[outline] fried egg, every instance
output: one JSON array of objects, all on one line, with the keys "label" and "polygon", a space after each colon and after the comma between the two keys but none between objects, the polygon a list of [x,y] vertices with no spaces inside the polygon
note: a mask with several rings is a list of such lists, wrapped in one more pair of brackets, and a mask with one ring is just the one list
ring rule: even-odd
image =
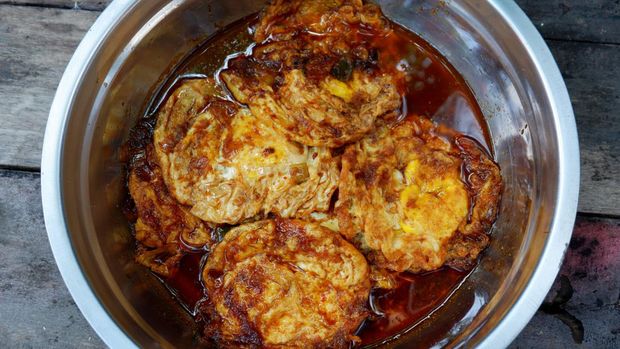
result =
[{"label": "fried egg", "polygon": [[430,120],[423,118],[411,116],[395,127],[382,126],[375,133],[348,147],[342,158],[342,169],[339,188],[339,197],[336,207],[340,231],[366,252],[373,263],[390,270],[419,272],[437,269],[446,263],[455,266],[471,264],[488,243],[487,233],[496,215],[501,189],[501,178],[499,169],[473,141],[466,137],[453,133],[441,136]]},{"label": "fried egg", "polygon": [[229,231],[209,256],[202,272],[202,279],[209,296],[207,336],[215,338],[226,347],[302,348],[314,347],[345,348],[358,338],[353,335],[367,314],[366,306],[370,291],[369,268],[364,257],[357,249],[338,234],[316,224],[297,220],[278,219],[260,221],[239,226]]},{"label": "fried egg", "polygon": [[280,134],[265,120],[258,120],[249,110],[223,99],[203,94],[215,90],[212,79],[191,81],[179,87],[172,95],[160,113],[154,136],[154,140],[164,179],[173,196],[182,204],[189,206],[192,214],[207,222],[235,224],[254,217],[273,213],[283,217],[294,217],[327,210],[338,180],[338,164],[328,148],[305,146],[287,139]]},{"label": "fried egg", "polygon": [[235,98],[242,103],[247,104],[257,118],[271,123],[290,139],[306,145],[336,147],[358,140],[371,130],[376,119],[400,108],[401,99],[390,76],[386,75],[374,77],[355,72],[349,81],[344,82],[330,76],[326,76],[318,82],[313,82],[298,68],[282,74],[282,84],[275,89],[264,81],[256,84],[248,83],[247,78],[230,68],[222,73],[222,77]]}]

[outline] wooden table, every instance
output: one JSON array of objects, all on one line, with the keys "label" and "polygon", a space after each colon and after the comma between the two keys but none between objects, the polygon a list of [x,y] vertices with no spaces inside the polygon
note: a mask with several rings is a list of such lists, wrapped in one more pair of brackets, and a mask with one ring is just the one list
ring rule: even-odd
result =
[{"label": "wooden table", "polygon": [[[41,209],[39,171],[42,140],[48,112],[55,90],[67,62],[83,35],[110,0],[0,0],[0,348],[60,348],[105,347],[86,322],[73,302],[58,272],[48,244]],[[568,86],[578,124],[582,168],[578,218],[566,260],[547,301],[511,346],[515,348],[620,348],[620,161],[620,9],[618,0],[517,0],[544,37],[556,58]]]}]

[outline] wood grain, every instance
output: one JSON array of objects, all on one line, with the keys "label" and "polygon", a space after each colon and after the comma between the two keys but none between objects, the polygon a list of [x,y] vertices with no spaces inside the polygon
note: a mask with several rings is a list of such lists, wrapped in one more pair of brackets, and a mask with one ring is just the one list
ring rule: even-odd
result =
[{"label": "wood grain", "polygon": [[[57,85],[65,66],[82,36],[97,16],[98,12],[26,6],[0,5],[0,112],[0,167],[38,169],[43,135],[48,112]],[[549,40],[548,42],[565,77],[577,119],[582,157],[581,193],[579,207],[581,212],[615,215],[620,216],[620,166],[618,159],[620,144],[616,139],[620,131],[620,119],[616,111],[620,110],[620,66],[614,62],[620,62],[620,45],[611,45]],[[553,13],[552,8],[546,10],[539,7],[561,2],[555,1],[543,2],[520,0],[520,4],[535,17],[540,10],[550,20],[560,16],[561,11]],[[614,7],[604,1],[582,2],[587,8],[578,7],[587,22],[591,22],[592,13],[598,8],[593,3],[602,8],[612,6],[610,11],[599,11],[602,18],[613,15]],[[60,0],[34,0],[27,3],[68,6],[76,1]],[[607,26],[607,32],[620,30],[620,19]],[[82,6],[99,6],[100,1],[77,1]],[[558,26],[570,27],[574,24],[565,16],[563,24],[559,22]],[[25,3],[27,0],[11,0]]]},{"label": "wood grain", "polygon": [[581,153],[581,184],[579,200],[579,212],[610,214],[620,216],[620,126],[620,66],[615,62],[620,62],[620,46],[557,41],[549,41],[548,43],[558,63],[568,88],[576,117]]},{"label": "wood grain", "polygon": [[58,8],[77,9],[99,11],[103,10],[112,0],[0,0],[0,4],[9,4],[29,6],[34,6],[49,7]]},{"label": "wood grain", "polygon": [[530,18],[537,28],[546,39],[555,39],[589,41],[603,43],[620,43],[620,2],[615,0],[515,0],[518,4]]},{"label": "wood grain", "polygon": [[98,16],[99,12],[79,11],[47,8],[0,5],[0,148],[0,166],[13,166],[37,169],[40,163],[41,146],[49,109],[56,89],[65,67],[83,35]]},{"label": "wood grain", "polygon": [[14,171],[0,171],[0,251],[0,348],[104,348],[104,345],[82,316],[66,288],[58,270],[48,243],[43,218],[40,196],[39,174]]}]

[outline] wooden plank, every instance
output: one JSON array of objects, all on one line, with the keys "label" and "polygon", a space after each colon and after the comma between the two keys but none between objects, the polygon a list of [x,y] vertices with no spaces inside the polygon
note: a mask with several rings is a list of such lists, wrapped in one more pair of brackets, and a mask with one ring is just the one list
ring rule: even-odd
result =
[{"label": "wooden plank", "polygon": [[104,9],[113,1],[111,0],[79,0],[81,1],[77,1],[77,7],[81,9],[90,10],[96,10],[100,11]]},{"label": "wooden plank", "polygon": [[548,39],[579,40],[606,43],[620,43],[620,2],[611,0],[523,0],[515,0],[518,4],[530,18],[543,36]]},{"label": "wooden plank", "polygon": [[48,7],[61,8],[78,9],[100,11],[104,9],[112,0],[0,0],[0,4],[13,4],[18,5],[37,6]]},{"label": "wooden plank", "polygon": [[0,165],[39,168],[40,156],[43,136],[49,110],[54,94],[65,67],[83,35],[98,16],[99,12],[79,11],[47,8],[0,5],[0,148]]},{"label": "wooden plank", "polygon": [[[66,64],[82,36],[97,16],[96,12],[0,5],[0,89],[0,165],[38,169],[44,128],[55,89]],[[563,42],[550,40],[549,44],[564,74],[573,103],[577,119],[582,153],[582,176],[579,208],[581,212],[620,215],[620,163],[617,158],[620,153],[620,143],[615,139],[620,132],[617,112],[620,108],[620,66],[609,62],[620,62],[620,46]]]},{"label": "wooden plank", "polygon": [[82,316],[72,299],[57,269],[48,241],[44,225],[40,196],[39,174],[11,171],[0,171],[0,226],[2,230],[0,237],[0,302],[0,348],[104,348],[104,345]]},{"label": "wooden plank", "polygon": [[534,317],[512,344],[510,349],[525,348],[620,348],[620,220],[578,217],[570,246],[558,277],[554,286],[547,296],[546,305]]},{"label": "wooden plank", "polygon": [[557,41],[548,41],[549,45],[559,65],[568,88],[576,117],[581,153],[581,184],[579,202],[579,212],[610,214],[620,216],[620,145],[620,118],[618,112],[620,108],[620,67],[614,62],[620,62],[620,46]]}]

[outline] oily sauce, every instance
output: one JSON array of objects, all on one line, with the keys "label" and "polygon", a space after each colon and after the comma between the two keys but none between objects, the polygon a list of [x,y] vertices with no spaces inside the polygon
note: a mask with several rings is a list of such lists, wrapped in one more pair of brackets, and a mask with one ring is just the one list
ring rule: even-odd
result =
[{"label": "oily sauce", "polygon": [[397,278],[397,288],[390,290],[375,289],[371,291],[369,302],[374,314],[364,322],[357,334],[362,340],[362,345],[376,343],[409,328],[425,318],[435,309],[440,306],[467,274],[448,267],[435,271],[422,274],[401,273]]},{"label": "oily sauce", "polygon": [[397,69],[406,73],[404,113],[429,117],[434,121],[447,126],[459,132],[476,140],[487,152],[491,153],[491,140],[484,118],[473,94],[464,80],[452,66],[428,43],[416,35],[405,29],[394,24],[392,33],[386,38],[375,41],[382,55],[383,64],[391,65]]},{"label": "oily sauce", "polygon": [[[375,43],[382,55],[381,62],[407,74],[404,89],[403,117],[411,114],[427,116],[435,121],[446,125],[474,139],[491,154],[489,135],[480,109],[472,93],[463,79],[437,51],[419,37],[393,23],[393,32]],[[445,267],[437,271],[421,274],[401,273],[397,278],[397,288],[392,290],[373,289],[369,301],[370,315],[357,332],[364,345],[380,342],[417,324],[443,303],[465,278],[468,273]],[[252,32],[258,16],[253,15],[232,24],[200,45],[177,66],[172,69],[173,73],[163,82],[146,109],[145,116],[132,131],[128,144],[130,155],[141,151],[152,139],[156,111],[176,85],[184,79],[214,76],[231,59],[245,52],[251,52],[253,47]],[[206,296],[201,279],[201,269],[208,255],[208,251],[188,251],[170,277],[161,280],[186,310],[198,320],[200,304]]]}]

